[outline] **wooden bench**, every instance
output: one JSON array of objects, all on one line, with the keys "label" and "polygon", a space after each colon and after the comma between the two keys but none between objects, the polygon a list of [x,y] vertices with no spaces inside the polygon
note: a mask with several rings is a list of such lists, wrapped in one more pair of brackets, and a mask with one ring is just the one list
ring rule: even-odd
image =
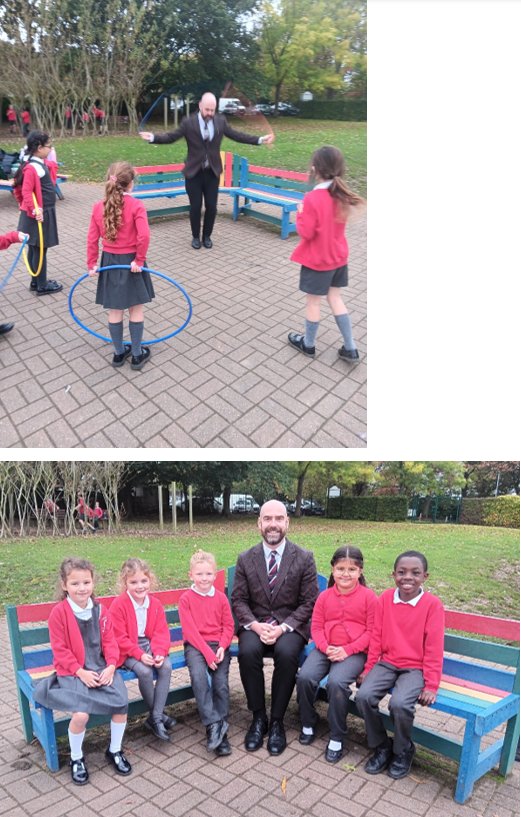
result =
[{"label": "wooden bench", "polygon": [[[59,173],[57,179],[55,186],[55,190],[57,195],[60,200],[64,200],[64,196],[60,186],[66,182],[70,175]],[[4,190],[11,193],[14,198],[13,183],[13,179],[0,179],[0,190]]]},{"label": "wooden bench", "polygon": [[58,508],[55,513],[51,513],[46,507],[41,507],[43,508],[39,508],[37,512],[32,511],[29,518],[36,520],[43,520],[46,524],[48,520],[54,521],[55,519],[58,524],[58,528],[60,526],[60,522],[64,524],[65,517],[67,512],[63,509]]},{"label": "wooden bench", "polygon": [[[442,679],[436,702],[430,708],[464,719],[466,723],[463,742],[417,724],[413,727],[412,738],[414,742],[459,762],[459,769],[455,797],[455,802],[464,803],[471,795],[475,782],[499,763],[499,773],[505,778],[512,770],[519,738],[520,676],[520,648],[446,633],[444,648],[445,653]],[[474,634],[499,637],[511,641],[520,641],[520,621],[506,620],[446,610],[446,628]],[[486,749],[481,750],[481,738],[506,722],[505,736]],[[380,709],[386,730],[393,732],[393,726],[386,710]],[[327,676],[320,683],[318,697],[327,700]],[[349,712],[360,717],[355,700],[350,699]],[[490,663],[515,668],[515,672],[489,666]],[[462,656],[475,659],[471,661],[462,660]],[[314,645],[309,645],[305,650],[310,651]]]},{"label": "wooden bench", "polygon": [[[33,698],[34,684],[54,671],[52,664],[53,656],[49,643],[49,631],[46,623],[56,602],[39,604],[7,605],[6,610],[24,736],[27,743],[31,743],[36,736],[45,751],[47,765],[51,771],[59,771],[57,738],[67,734],[70,717],[55,717],[53,711],[36,703]],[[170,654],[173,671],[186,666],[177,606],[180,598],[187,588],[152,593],[167,608],[166,615],[170,628],[171,645]],[[184,685],[170,688],[167,700],[168,706],[194,697],[191,685]],[[144,713],[148,709],[142,698],[136,698],[129,701],[129,717]],[[91,728],[110,721],[110,715],[91,715],[87,726]],[[225,570],[220,570],[214,586],[225,592]],[[135,680],[135,674],[126,670],[118,669],[125,681]],[[115,596],[98,598],[109,609]],[[33,626],[41,622],[44,626]]]}]

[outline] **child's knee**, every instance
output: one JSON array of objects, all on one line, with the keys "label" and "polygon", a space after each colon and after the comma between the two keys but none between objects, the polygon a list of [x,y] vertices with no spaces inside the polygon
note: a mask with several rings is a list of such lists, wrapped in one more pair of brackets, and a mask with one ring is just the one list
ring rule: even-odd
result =
[{"label": "child's knee", "polygon": [[89,719],[89,714],[87,713],[77,712],[72,715],[70,725],[78,728],[85,729]]}]

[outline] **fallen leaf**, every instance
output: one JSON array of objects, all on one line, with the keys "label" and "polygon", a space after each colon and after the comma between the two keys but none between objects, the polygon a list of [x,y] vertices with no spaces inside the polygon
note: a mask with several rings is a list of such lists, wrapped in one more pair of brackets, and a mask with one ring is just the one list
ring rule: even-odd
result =
[{"label": "fallen leaf", "polygon": [[413,775],[409,775],[410,779],[418,783],[422,783],[426,782],[425,780],[421,780],[417,778],[416,779]]},{"label": "fallen leaf", "polygon": [[287,776],[284,776],[281,786],[282,792],[285,796],[286,792]]},{"label": "fallen leaf", "polygon": [[343,768],[347,770],[348,771],[352,771],[356,770],[356,766],[355,766],[348,764],[343,764]]}]

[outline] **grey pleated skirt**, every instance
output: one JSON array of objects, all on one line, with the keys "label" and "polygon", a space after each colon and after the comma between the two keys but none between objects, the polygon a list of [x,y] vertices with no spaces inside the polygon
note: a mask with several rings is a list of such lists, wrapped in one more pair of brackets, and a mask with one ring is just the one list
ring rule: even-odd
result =
[{"label": "grey pleated skirt", "polygon": [[[144,271],[140,273],[133,273],[128,269],[116,269],[99,272],[96,299],[95,303],[101,305],[106,309],[116,309],[120,310],[141,304],[149,303],[155,295],[150,273]],[[136,253],[116,254],[103,251],[100,265],[101,267],[117,265],[130,265],[135,257]]]}]

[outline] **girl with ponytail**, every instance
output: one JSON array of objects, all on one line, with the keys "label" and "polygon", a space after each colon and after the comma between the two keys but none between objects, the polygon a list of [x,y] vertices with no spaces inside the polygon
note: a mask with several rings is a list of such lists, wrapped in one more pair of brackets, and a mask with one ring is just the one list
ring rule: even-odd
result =
[{"label": "girl with ponytail", "polygon": [[[109,329],[115,351],[112,362],[113,367],[121,367],[131,354],[131,369],[141,369],[151,356],[150,347],[141,346],[144,326],[143,304],[148,303],[155,297],[150,273],[142,269],[146,264],[146,255],[149,245],[150,233],[146,211],[143,203],[131,197],[136,172],[128,162],[120,161],[112,164],[108,169],[104,200],[94,205],[88,235],[87,260],[90,276],[99,275],[96,298],[96,303],[109,310]],[[123,317],[124,309],[128,309],[131,344],[123,342]],[[98,272],[99,238],[102,242],[101,267],[121,265],[130,266],[130,269],[114,269]]]},{"label": "girl with ponytail", "polygon": [[301,263],[300,290],[306,293],[306,323],[304,335],[291,332],[288,336],[289,343],[310,358],[315,356],[315,340],[320,321],[321,298],[325,295],[343,338],[343,347],[338,351],[339,356],[353,363],[359,363],[359,356],[352,334],[350,318],[339,289],[348,284],[348,247],[345,235],[345,229],[350,207],[363,204],[364,200],[348,188],[342,177],[345,171],[345,164],[342,152],[334,146],[323,146],[312,155],[310,177],[316,184],[299,205],[296,222],[297,230],[302,239],[292,255],[291,260]]}]

